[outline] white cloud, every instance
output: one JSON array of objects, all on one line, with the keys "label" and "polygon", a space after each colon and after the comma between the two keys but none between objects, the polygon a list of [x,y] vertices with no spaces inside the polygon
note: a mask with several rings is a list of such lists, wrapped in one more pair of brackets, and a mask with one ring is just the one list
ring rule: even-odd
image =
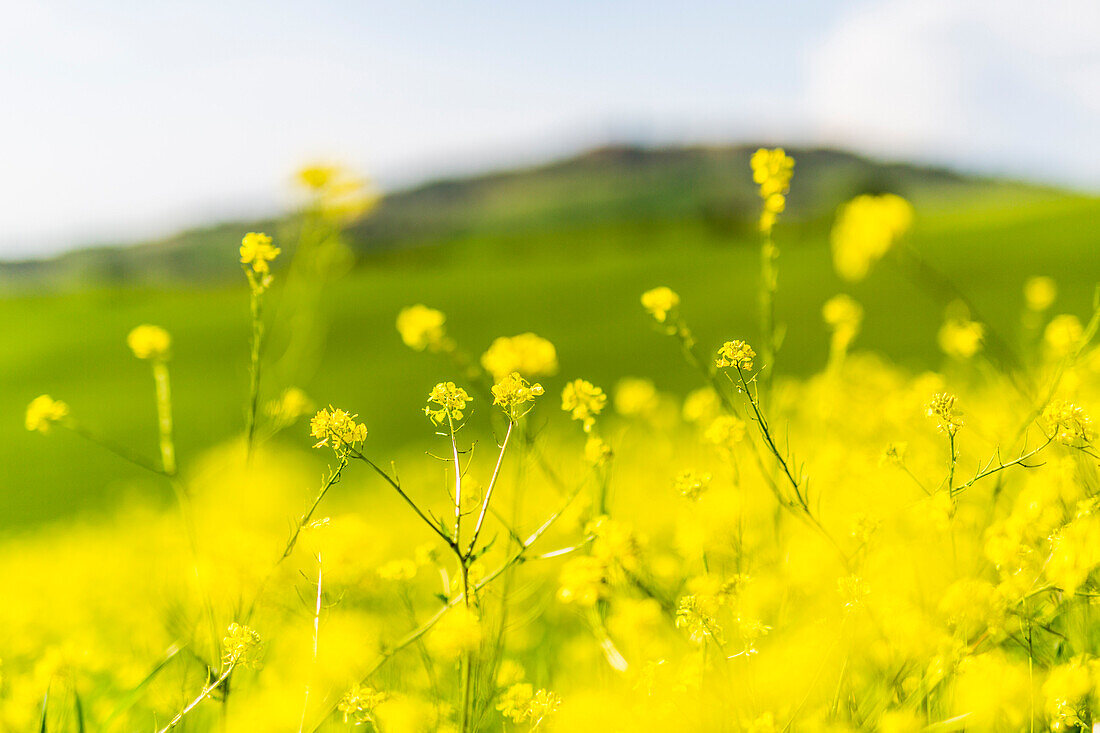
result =
[{"label": "white cloud", "polygon": [[1067,180],[1093,187],[1100,185],[1100,5],[1093,0],[1050,0],[1041,3],[997,0],[891,0],[861,4],[844,13],[818,46],[807,53],[806,105],[817,136],[895,157],[912,156],[971,165],[986,170]]}]

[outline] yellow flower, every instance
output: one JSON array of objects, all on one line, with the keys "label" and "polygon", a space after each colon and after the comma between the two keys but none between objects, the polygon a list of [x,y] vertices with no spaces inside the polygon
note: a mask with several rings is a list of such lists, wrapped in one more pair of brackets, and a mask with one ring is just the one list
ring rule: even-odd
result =
[{"label": "yellow flower", "polygon": [[591,556],[580,556],[571,559],[564,564],[560,572],[558,598],[561,602],[591,608],[603,595],[605,588],[605,580],[607,572],[607,563],[602,559]]},{"label": "yellow flower", "polygon": [[339,169],[335,166],[324,164],[313,164],[304,167],[298,171],[297,176],[298,182],[305,187],[317,190],[322,189],[339,175]]},{"label": "yellow flower", "polygon": [[552,375],[557,372],[558,364],[556,350],[552,343],[532,333],[525,333],[512,337],[496,338],[481,358],[481,365],[498,380],[516,371],[527,378]]},{"label": "yellow flower", "polygon": [[454,659],[466,652],[475,650],[480,646],[483,636],[483,632],[480,620],[476,613],[460,604],[447,612],[435,626],[429,639],[430,645],[443,659]]},{"label": "yellow flower", "polygon": [[1075,352],[1083,336],[1083,328],[1078,318],[1072,315],[1065,314],[1054,317],[1047,326],[1044,333],[1044,339],[1051,352],[1058,357],[1070,356]]},{"label": "yellow flower", "polygon": [[406,559],[397,559],[384,564],[378,568],[378,575],[382,580],[399,581],[406,581],[415,577],[419,568],[414,560]]},{"label": "yellow flower", "polygon": [[322,409],[311,419],[311,436],[320,440],[313,447],[319,447],[330,444],[338,452],[348,446],[365,441],[367,434],[367,429],[364,424],[355,422],[358,415],[349,413],[341,409],[330,408]]},{"label": "yellow flower", "polygon": [[883,257],[896,241],[910,229],[913,217],[912,207],[907,201],[893,194],[877,195],[861,195],[844,205],[841,209],[831,233],[831,243],[835,269],[840,276],[850,281],[861,280],[866,276],[872,264]]},{"label": "yellow flower", "polygon": [[698,500],[709,487],[711,480],[710,474],[697,472],[692,470],[684,470],[676,478],[674,482],[675,489],[683,496],[688,499],[693,501]]},{"label": "yellow flower", "polygon": [[26,409],[25,424],[27,430],[48,433],[53,423],[59,422],[69,415],[69,406],[61,401],[54,400],[48,395],[42,395],[33,399]]},{"label": "yellow flower", "polygon": [[595,466],[600,466],[607,462],[612,456],[612,451],[609,445],[603,440],[595,435],[589,435],[585,445],[585,457],[588,462]]},{"label": "yellow flower", "polygon": [[324,164],[314,164],[302,168],[297,175],[298,182],[312,195],[312,208],[322,216],[342,224],[350,223],[368,213],[377,205],[381,198],[378,192],[370,182],[339,166]]},{"label": "yellow flower", "polygon": [[530,683],[520,682],[510,686],[501,696],[497,704],[497,710],[501,712],[503,716],[510,719],[516,723],[523,723],[527,718],[527,713],[529,704],[534,695],[534,688]]},{"label": "yellow flower", "polygon": [[1091,442],[1095,436],[1090,418],[1080,407],[1063,400],[1058,400],[1049,404],[1043,414],[1043,420],[1048,426],[1057,441],[1066,445],[1074,445]]},{"label": "yellow flower", "polygon": [[761,148],[754,153],[750,160],[754,181],[759,187],[759,194],[764,203],[760,224],[761,230],[768,232],[772,229],[777,215],[785,210],[786,196],[793,173],[794,161],[782,148],[770,149]]},{"label": "yellow flower", "polygon": [[240,247],[240,262],[245,265],[250,265],[254,273],[261,275],[267,275],[270,271],[269,262],[273,260],[281,253],[281,249],[272,246],[272,238],[264,233],[249,232],[243,238]]},{"label": "yellow flower", "polygon": [[849,296],[844,294],[839,294],[829,299],[824,305],[822,311],[823,319],[832,329],[832,337],[831,341],[833,350],[842,352],[846,350],[859,331],[863,317],[863,309],[861,305]]},{"label": "yellow flower", "polygon": [[554,693],[544,689],[535,690],[530,683],[519,682],[510,686],[500,697],[497,704],[497,708],[503,716],[518,724],[527,721],[532,721],[535,726],[546,717],[554,713],[560,705],[560,698]]},{"label": "yellow flower", "polygon": [[289,387],[276,399],[268,403],[265,408],[266,413],[279,423],[289,424],[314,409],[314,405],[306,393],[297,387]]},{"label": "yellow flower", "polygon": [[720,415],[714,419],[704,433],[704,440],[720,448],[730,448],[736,443],[742,440],[745,434],[745,424],[743,420],[731,415]]},{"label": "yellow flower", "polygon": [[262,647],[261,639],[257,632],[248,626],[232,622],[228,628],[227,636],[222,640],[223,652],[223,663],[227,666],[238,666],[248,668],[258,668],[261,663],[259,657]]},{"label": "yellow flower", "polygon": [[1053,303],[1057,296],[1057,285],[1052,278],[1044,276],[1038,276],[1028,279],[1024,286],[1025,301],[1029,310],[1040,312],[1047,310]]},{"label": "yellow flower", "polygon": [[446,341],[445,326],[446,316],[440,311],[418,304],[401,310],[397,317],[396,326],[404,343],[411,348],[418,351],[429,349],[433,351],[440,350]]},{"label": "yellow flower", "polygon": [[941,393],[935,395],[927,406],[926,414],[937,421],[937,425],[940,431],[954,436],[963,425],[962,413],[957,410],[956,404],[957,396],[949,394]]},{"label": "yellow flower", "polygon": [[622,379],[616,384],[614,394],[614,402],[615,410],[621,415],[628,417],[644,416],[652,413],[657,409],[659,402],[659,396],[653,381],[643,378],[627,377]]},{"label": "yellow flower", "polygon": [[357,684],[343,696],[337,705],[337,710],[342,713],[344,722],[351,722],[356,725],[373,722],[376,708],[390,698],[388,694],[376,691],[372,688]]},{"label": "yellow flower", "polygon": [[543,387],[539,383],[529,384],[518,372],[514,372],[499,381],[491,389],[494,400],[493,404],[501,406],[513,422],[523,416],[530,408],[524,409],[523,405],[544,394]]},{"label": "yellow flower", "polygon": [[524,667],[519,663],[511,659],[505,659],[500,664],[496,676],[496,682],[499,687],[509,687],[524,680],[526,673]]},{"label": "yellow flower", "polygon": [[646,291],[641,297],[641,302],[644,308],[659,322],[665,322],[669,313],[675,309],[680,303],[680,297],[668,287],[662,286]]},{"label": "yellow flower", "polygon": [[725,342],[720,348],[715,362],[717,367],[722,368],[733,367],[739,370],[751,370],[753,366],[753,359],[757,354],[746,342],[739,340]]},{"label": "yellow flower", "polygon": [[430,405],[424,408],[424,413],[436,424],[441,425],[449,420],[456,421],[462,420],[466,404],[472,400],[464,389],[456,386],[454,382],[444,382],[437,384],[427,398],[428,403],[436,403],[439,407],[433,410]]},{"label": "yellow flower", "polygon": [[607,398],[603,390],[582,379],[576,379],[567,384],[563,390],[562,397],[562,409],[570,414],[572,419],[582,421],[585,432],[590,431],[595,422],[595,417],[601,413],[607,403]]},{"label": "yellow flower", "polygon": [[964,359],[971,357],[981,349],[985,330],[981,323],[962,319],[950,319],[944,323],[939,332],[938,339],[940,347],[947,355]]},{"label": "yellow flower", "polygon": [[163,329],[157,326],[145,324],[134,328],[127,337],[127,342],[136,357],[140,359],[167,360],[171,343],[170,335]]},{"label": "yellow flower", "polygon": [[718,394],[710,387],[704,387],[693,391],[685,397],[682,409],[682,417],[687,422],[700,425],[708,423],[721,412],[721,400]]}]

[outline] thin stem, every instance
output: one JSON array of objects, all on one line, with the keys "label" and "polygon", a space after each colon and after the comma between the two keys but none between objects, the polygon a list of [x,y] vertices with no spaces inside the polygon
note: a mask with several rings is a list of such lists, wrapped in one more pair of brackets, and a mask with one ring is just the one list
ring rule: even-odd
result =
[{"label": "thin stem", "polygon": [[[560,517],[580,492],[575,490],[558,509],[552,514],[533,532],[524,540],[522,544],[495,569],[478,582],[470,587],[471,594],[476,594],[518,563],[524,561],[528,550]],[[362,678],[364,684],[383,666],[398,653],[424,636],[442,619],[445,614],[460,603],[465,602],[466,592],[449,600],[420,626],[407,634],[385,652],[381,653]],[[334,706],[321,718],[313,729],[313,733],[319,730],[334,711]]]},{"label": "thin stem", "polygon": [[331,487],[339,481],[345,468],[348,464],[348,459],[346,455],[341,455],[336,469],[331,471],[310,506],[296,524],[282,554],[276,564],[280,563],[291,554],[302,531],[311,520],[317,508]]},{"label": "thin stem", "polygon": [[193,700],[189,703],[166,725],[157,732],[164,733],[177,726],[190,711],[205,699],[220,685],[227,679],[234,668],[234,665],[229,665],[226,669],[216,680],[204,687],[201,693]]},{"label": "thin stem", "polygon": [[357,450],[349,448],[348,453],[351,457],[366,463],[393,488],[425,523],[450,547],[461,555],[457,542],[450,537],[431,519],[427,516],[403,489],[397,479],[391,476],[371,460]]},{"label": "thin stem", "polygon": [[254,447],[258,408],[261,362],[261,348],[264,331],[262,316],[262,291],[259,290],[253,274],[249,270],[248,274],[251,287],[250,302],[250,312],[252,324],[252,328],[249,372],[250,376],[249,399],[246,414],[246,459],[250,461]]},{"label": "thin stem", "polygon": [[313,629],[311,666],[306,684],[299,726],[299,733],[303,733],[313,679],[316,669],[318,657],[319,627],[319,621],[322,604],[322,592],[323,572],[322,557],[319,552],[317,556],[318,570],[318,575],[316,589],[316,597],[313,618]]},{"label": "thin stem", "polygon": [[505,452],[515,424],[510,419],[504,439],[501,444],[497,461],[483,500],[481,510],[471,539],[466,554],[467,558],[471,556],[474,550],[488,510],[491,496],[497,481]]},{"label": "thin stem", "polygon": [[455,476],[454,504],[455,510],[454,532],[453,537],[456,547],[461,541],[461,521],[462,513],[461,508],[462,480],[462,470],[455,432],[454,424],[449,409],[447,413],[450,438],[452,445]]},{"label": "thin stem", "polygon": [[159,440],[163,471],[167,475],[172,476],[176,474],[176,465],[173,432],[170,385],[167,364],[162,360],[154,360],[152,366],[156,390],[156,397],[158,418]]},{"label": "thin stem", "polygon": [[86,428],[71,419],[59,424],[82,438],[143,469],[161,476],[167,476],[166,472],[127,447],[91,432]]},{"label": "thin stem", "polygon": [[774,369],[774,363],[778,346],[777,341],[775,319],[775,299],[778,275],[776,264],[778,253],[769,228],[764,234],[761,247],[760,321],[762,341],[762,358],[764,365],[760,373],[765,393],[769,393]]}]

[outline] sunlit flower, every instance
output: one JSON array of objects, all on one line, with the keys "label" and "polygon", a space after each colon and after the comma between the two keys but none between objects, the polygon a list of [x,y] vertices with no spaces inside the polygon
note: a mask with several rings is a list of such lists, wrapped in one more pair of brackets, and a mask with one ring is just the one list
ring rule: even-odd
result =
[{"label": "sunlit flower", "polygon": [[404,343],[411,348],[418,351],[429,349],[434,351],[438,350],[445,342],[446,337],[445,326],[446,317],[441,311],[419,304],[402,309],[397,316],[396,326]]},{"label": "sunlit flower", "polygon": [[909,230],[913,219],[913,210],[908,202],[892,193],[877,196],[861,195],[844,205],[841,209],[831,233],[831,243],[835,269],[840,276],[850,281],[861,280],[866,276],[872,264],[882,258],[898,239]]},{"label": "sunlit flower", "polygon": [[680,303],[680,296],[668,287],[662,286],[646,291],[641,297],[641,302],[644,308],[660,323],[664,323],[669,315]]},{"label": "sunlit flower", "polygon": [[262,648],[262,642],[258,633],[248,626],[232,622],[228,628],[228,632],[222,641],[223,653],[223,663],[227,666],[235,666],[249,668],[258,668],[261,664],[260,655]]},{"label": "sunlit flower", "polygon": [[968,320],[953,318],[945,322],[939,331],[938,338],[940,347],[947,355],[963,359],[970,358],[980,350],[983,342],[985,330],[984,326],[980,323]]},{"label": "sunlit flower", "polygon": [[240,247],[240,262],[245,265],[251,265],[252,271],[259,275],[267,275],[270,271],[270,263],[281,253],[281,249],[272,246],[272,238],[264,233],[249,232],[243,238]]},{"label": "sunlit flower", "polygon": [[516,371],[500,380],[490,389],[494,399],[493,405],[500,405],[513,422],[523,416],[530,408],[525,406],[544,394],[543,386],[537,383],[531,384]]},{"label": "sunlit flower", "polygon": [[727,368],[731,367],[741,370],[751,370],[753,366],[753,360],[756,354],[752,347],[740,340],[726,342],[719,348],[715,364],[720,368]]},{"label": "sunlit flower", "polygon": [[1036,276],[1027,280],[1024,286],[1025,301],[1029,310],[1036,312],[1046,311],[1053,303],[1057,296],[1057,285],[1052,278],[1044,276]]},{"label": "sunlit flower", "polygon": [[525,333],[512,337],[496,338],[481,358],[482,366],[498,380],[516,371],[526,378],[532,378],[552,375],[557,372],[558,366],[556,350],[552,343],[532,333]]},{"label": "sunlit flower", "polygon": [[[439,425],[449,421],[459,421],[463,418],[466,405],[472,399],[464,389],[456,386],[455,382],[443,382],[436,385],[427,398],[429,405],[424,408],[424,413],[434,422]],[[435,403],[436,409],[432,408],[431,403]]]},{"label": "sunlit flower", "polygon": [[61,421],[69,415],[69,406],[64,402],[52,399],[49,395],[42,395],[33,399],[27,408],[25,418],[26,430],[47,433],[53,424]]},{"label": "sunlit flower", "polygon": [[603,390],[582,379],[577,379],[568,383],[563,390],[562,397],[562,409],[570,414],[572,419],[582,421],[585,432],[590,431],[595,422],[595,417],[601,413],[607,403],[607,398]]},{"label": "sunlit flower", "polygon": [[935,395],[929,403],[926,410],[926,414],[935,420],[940,431],[954,436],[963,425],[962,413],[956,407],[957,397],[954,395],[941,393]]},{"label": "sunlit flower", "polygon": [[134,328],[127,337],[127,343],[136,357],[140,359],[155,360],[167,360],[171,344],[171,338],[167,331],[157,326],[145,324]]},{"label": "sunlit flower", "polygon": [[320,440],[313,447],[329,445],[335,450],[339,451],[349,446],[365,441],[367,434],[367,429],[364,424],[356,422],[357,414],[351,414],[341,409],[330,408],[322,409],[311,419],[311,436]]}]

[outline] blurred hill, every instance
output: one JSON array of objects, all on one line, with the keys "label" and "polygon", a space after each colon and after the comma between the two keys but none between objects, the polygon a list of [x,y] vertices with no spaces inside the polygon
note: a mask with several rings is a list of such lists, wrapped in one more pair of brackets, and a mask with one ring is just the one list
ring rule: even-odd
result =
[{"label": "blurred hill", "polygon": [[[670,149],[606,148],[545,166],[428,184],[388,196],[374,215],[354,228],[348,238],[359,251],[358,267],[324,286],[305,321],[294,297],[293,219],[226,224],[136,246],[79,250],[51,260],[0,265],[0,534],[72,514],[110,510],[136,491],[170,500],[168,489],[112,455],[61,430],[46,437],[24,430],[26,404],[43,392],[68,402],[82,423],[146,456],[156,455],[156,416],[148,364],[132,358],[125,335],[141,322],[161,325],[173,335],[172,393],[181,466],[242,431],[248,383],[249,297],[236,255],[242,233],[256,229],[272,232],[286,253],[277,260],[268,313],[272,337],[260,393],[265,402],[290,385],[302,388],[319,404],[335,404],[361,414],[371,430],[371,450],[380,457],[420,454],[431,445],[432,431],[420,408],[433,384],[461,376],[446,358],[409,351],[393,327],[401,307],[421,302],[446,312],[448,332],[474,357],[499,336],[534,331],[557,345],[562,372],[543,381],[549,394],[559,394],[565,380],[581,376],[610,390],[623,377],[645,374],[663,391],[681,396],[699,383],[672,340],[658,333],[638,302],[641,292],[661,284],[677,290],[697,341],[707,350],[730,338],[756,338],[760,239],[753,224],[758,209],[747,159],[756,146]],[[777,317],[787,333],[776,367],[781,378],[812,374],[825,364],[829,337],[821,319],[822,303],[840,291],[862,302],[867,314],[856,344],[913,370],[946,368],[963,380],[959,365],[946,364],[936,341],[947,303],[888,259],[859,284],[840,281],[833,271],[828,236],[836,206],[856,193],[888,189],[910,198],[918,214],[908,242],[973,299],[984,324],[1024,348],[1037,334],[1021,327],[1022,285],[1030,275],[1049,275],[1060,289],[1052,312],[1089,315],[1100,265],[1100,198],[909,165],[876,162],[838,151],[792,149],[796,164],[789,209],[775,229],[780,255]],[[283,360],[291,333],[306,333],[314,347],[304,359]],[[300,424],[280,438],[280,446],[308,451],[308,430]],[[539,412],[548,421],[565,419],[557,410]]]},{"label": "blurred hill", "polygon": [[[758,203],[749,171],[749,158],[757,145],[660,148],[617,146],[596,149],[571,158],[535,167],[432,182],[386,196],[375,212],[349,232],[351,243],[361,254],[428,246],[479,236],[547,234],[597,226],[696,221],[718,234],[748,234],[757,215]],[[186,231],[163,240],[123,246],[98,246],[76,250],[51,259],[0,263],[0,288],[8,291],[118,284],[152,285],[231,279],[239,274],[224,267],[224,252],[235,248],[243,230],[279,231],[280,221],[265,220],[228,223]],[[830,216],[839,203],[859,193],[889,191],[902,194],[926,211],[981,191],[988,194],[994,189],[1041,194],[1045,188],[967,176],[943,169],[877,161],[839,150],[793,148],[797,184],[791,191],[786,221],[804,221]]]}]

